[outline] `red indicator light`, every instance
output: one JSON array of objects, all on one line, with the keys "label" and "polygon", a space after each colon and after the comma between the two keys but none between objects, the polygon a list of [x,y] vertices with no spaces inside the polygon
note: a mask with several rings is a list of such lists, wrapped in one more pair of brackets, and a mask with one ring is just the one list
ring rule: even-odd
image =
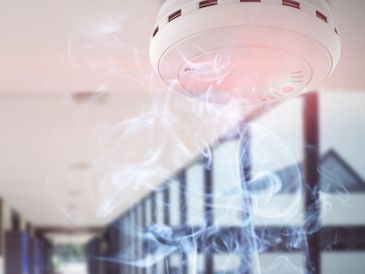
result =
[{"label": "red indicator light", "polygon": [[286,86],[288,87],[284,87],[282,90],[283,92],[289,94],[287,93],[291,93],[295,91],[295,88],[290,86]]}]

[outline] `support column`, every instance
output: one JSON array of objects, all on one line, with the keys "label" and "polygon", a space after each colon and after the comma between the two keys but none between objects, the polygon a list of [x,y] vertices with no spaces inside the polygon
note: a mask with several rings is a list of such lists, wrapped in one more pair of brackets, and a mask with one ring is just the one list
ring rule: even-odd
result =
[{"label": "support column", "polygon": [[116,229],[114,224],[111,224],[105,231],[103,237],[104,240],[106,244],[106,251],[104,255],[107,259],[104,263],[105,267],[105,273],[108,274],[112,274],[117,273],[118,269],[118,263],[113,261],[112,259],[116,254],[118,245],[119,247],[119,242]]},{"label": "support column", "polygon": [[320,223],[320,202],[319,198],[320,182],[319,172],[320,156],[319,131],[319,104],[318,93],[312,92],[304,96],[304,111],[303,115],[304,119],[304,160],[303,171],[305,195],[305,229],[307,237],[306,271],[307,274],[319,274],[321,266],[320,249],[320,235],[318,230]]},{"label": "support column", "polygon": [[52,258],[53,252],[53,248],[54,248],[52,243],[51,242],[47,240],[47,257],[46,255],[47,261],[47,266],[46,270],[48,274],[53,274]]},{"label": "support column", "polygon": [[[34,247],[34,274],[44,274],[42,262],[43,262],[42,253],[42,243],[40,239],[36,236],[35,235],[34,241],[33,239]],[[35,234],[36,235],[36,232]]]},{"label": "support column", "polygon": [[[187,191],[186,174],[186,170],[184,169],[180,174],[178,180],[179,178],[179,182],[180,202],[180,224],[186,231],[187,225],[187,211],[188,213],[187,205],[188,207],[187,200]],[[181,273],[184,274],[188,274],[189,270],[188,257],[188,253],[183,250],[182,258]]]},{"label": "support column", "polygon": [[[164,185],[163,194],[163,219],[164,225],[169,226],[170,224],[170,192],[169,185],[168,183]],[[164,258],[164,272],[165,274],[169,274],[170,272],[170,260],[169,256],[168,256]]]},{"label": "support column", "polygon": [[12,229],[6,232],[5,257],[5,274],[29,274],[29,241],[28,236],[26,232],[20,230],[20,217],[14,210],[12,213]]},{"label": "support column", "polygon": [[[211,228],[214,224],[213,191],[213,184],[212,165],[212,161],[209,161],[209,159],[204,159],[205,163],[204,164],[204,190],[205,212],[205,221],[207,228]],[[208,246],[205,252],[205,274],[214,274],[214,255]]]},{"label": "support column", "polygon": [[[156,196],[156,191],[152,192],[150,197],[151,207],[151,219],[152,225],[155,225],[157,222],[157,213]],[[154,264],[151,268],[151,273],[154,274],[160,274],[158,273],[157,273],[158,267],[157,269],[157,264]],[[148,249],[150,253],[151,248],[149,247]]]},{"label": "support column", "polygon": [[[121,256],[126,256],[123,254],[126,254],[128,246],[128,237],[126,231],[126,214],[124,214],[119,220],[119,243],[120,249],[123,255]],[[127,273],[128,267],[128,265],[123,261],[120,266],[119,273]]]},{"label": "support column", "polygon": [[100,238],[95,238],[89,242],[86,246],[87,257],[88,263],[88,273],[91,274],[103,274],[101,271],[101,251],[102,246],[100,245],[102,244]]},{"label": "support column", "polygon": [[29,274],[36,274],[35,269],[36,265],[35,256],[35,247],[36,249],[34,236],[33,234],[33,230],[32,226],[28,223],[26,225],[26,230],[28,238],[28,253],[29,259],[28,257],[29,265]]},{"label": "support column", "polygon": [[[118,228],[118,222],[114,223],[112,223],[107,229],[105,233],[105,239],[107,243],[107,259],[111,259],[115,257],[117,258],[120,252],[119,235],[120,232]],[[113,274],[118,273],[119,273],[120,269],[120,263],[119,263],[112,260],[106,262],[108,266],[107,269],[107,273]]]},{"label": "support column", "polygon": [[[139,260],[140,256],[140,244],[139,235],[140,218],[140,214],[139,209],[137,204],[133,209],[133,213],[134,217],[132,227],[134,227],[134,231],[131,235],[133,241],[134,257],[133,259],[135,262]],[[136,265],[135,267],[134,265],[134,272],[135,274],[139,274],[141,269],[140,266]]]},{"label": "support column", "polygon": [[[147,215],[146,210],[146,201],[145,198],[141,204],[141,231],[143,236],[141,238],[142,248],[141,253],[142,251],[141,258],[145,258],[147,255],[147,247],[145,241],[145,237],[144,237],[147,225],[146,219]],[[143,266],[140,273],[145,274],[147,273],[147,267],[145,266]]]}]

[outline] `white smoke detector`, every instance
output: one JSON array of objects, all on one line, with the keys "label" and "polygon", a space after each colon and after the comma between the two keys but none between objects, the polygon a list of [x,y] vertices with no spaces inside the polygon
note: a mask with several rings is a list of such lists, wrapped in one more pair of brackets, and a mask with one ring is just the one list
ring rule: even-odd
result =
[{"label": "white smoke detector", "polygon": [[297,95],[316,87],[333,71],[340,58],[340,39],[329,8],[325,0],[208,0],[203,1],[183,0],[166,0],[159,13],[157,24],[153,32],[150,48],[150,56],[154,68],[167,85],[185,94],[212,102],[223,103],[238,101],[243,104],[269,103],[279,101],[286,97]]}]

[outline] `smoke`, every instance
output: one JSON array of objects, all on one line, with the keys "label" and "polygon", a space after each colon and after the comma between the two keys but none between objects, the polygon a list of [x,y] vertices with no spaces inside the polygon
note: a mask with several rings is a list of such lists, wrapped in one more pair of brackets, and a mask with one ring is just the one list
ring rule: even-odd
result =
[{"label": "smoke", "polygon": [[[100,259],[123,265],[128,272],[133,268],[156,268],[158,274],[165,267],[169,273],[173,273],[172,258],[180,255],[178,268],[185,266],[189,269],[189,273],[199,273],[203,271],[199,265],[200,256],[217,258],[214,264],[221,273],[246,273],[254,270],[254,273],[302,273],[302,269],[287,256],[277,256],[266,264],[261,261],[262,254],[272,250],[288,250],[305,253],[307,248],[306,236],[320,230],[317,226],[305,231],[306,223],[312,223],[311,218],[318,218],[316,211],[304,218],[303,213],[304,194],[301,168],[288,145],[273,132],[257,124],[253,124],[235,131],[238,137],[224,141],[213,148],[204,150],[203,158],[197,161],[202,170],[210,170],[213,175],[213,193],[205,193],[203,186],[203,177],[195,177],[194,184],[188,183],[180,190],[188,196],[187,225],[169,225],[163,222],[163,218],[151,220],[144,228],[131,219],[122,219],[112,226],[128,241],[115,254]],[[246,157],[250,157],[256,161],[264,161],[266,166],[271,165],[271,172],[256,171],[249,177],[241,171],[254,167],[246,165]],[[161,215],[166,209],[173,214],[179,214],[178,209],[174,208],[174,202],[169,202],[155,207],[156,213]],[[281,158],[294,164],[291,169],[282,174],[276,168],[281,166]],[[257,141],[262,149],[251,151],[249,136],[258,137]],[[150,189],[155,193],[155,198],[160,200],[169,183],[162,187]],[[191,222],[196,218],[195,214],[202,218],[201,223],[195,224]],[[204,200],[204,207],[197,206]],[[250,135],[245,131],[250,129]],[[209,206],[209,211],[203,209]]]},{"label": "smoke", "polygon": [[[131,17],[109,17],[104,21],[78,28],[71,34],[67,48],[70,61],[83,74],[89,74],[96,78],[96,92],[113,92],[136,85],[147,92],[142,95],[149,98],[132,117],[125,118],[104,133],[100,141],[101,154],[93,163],[103,174],[99,184],[100,196],[97,213],[100,218],[109,219],[135,202],[140,194],[155,193],[160,200],[164,188],[159,188],[158,183],[170,177],[171,171],[182,167],[190,160],[200,155],[195,163],[203,170],[211,172],[213,184],[213,193],[207,193],[203,187],[204,177],[195,178],[195,187],[188,183],[180,190],[187,195],[186,224],[174,225],[165,223],[162,217],[152,218],[142,227],[140,217],[126,215],[112,226],[121,237],[118,251],[98,259],[119,264],[128,271],[135,267],[154,269],[154,273],[162,273],[162,269],[175,273],[172,269],[186,267],[190,273],[202,273],[202,260],[210,260],[223,273],[247,273],[252,270],[256,273],[301,273],[301,269],[286,256],[279,256],[267,265],[262,264],[260,255],[272,250],[289,250],[306,253],[306,237],[321,229],[314,220],[318,217],[314,205],[313,212],[303,216],[304,193],[301,167],[290,146],[275,133],[259,124],[248,124],[247,128],[237,126],[243,115],[254,108],[240,106],[241,100],[234,100],[224,105],[215,105],[208,102],[213,87],[205,91],[198,102],[175,94],[174,85],[164,88],[148,64],[147,48],[140,46],[147,44],[134,37],[125,36],[127,26],[135,24],[142,24],[141,30],[151,25]],[[189,69],[201,72],[201,76],[209,82],[221,83],[229,72],[231,56],[217,56],[211,63],[189,64]],[[172,206],[173,200],[156,207],[158,215],[166,209],[177,214],[184,214]],[[224,132],[229,131],[228,140],[212,148],[211,144]],[[232,149],[222,151],[218,158],[216,152],[220,146],[232,142]],[[291,169],[280,172],[283,162],[292,164]],[[252,152],[249,135],[256,139],[256,149]],[[227,256],[224,260],[215,260],[217,255]],[[191,219],[199,219],[199,224],[191,224]],[[254,165],[258,162],[261,169],[251,165],[248,157]],[[173,264],[177,255],[179,264]],[[152,201],[148,200],[148,206],[152,208]],[[125,64],[124,59],[132,60]],[[127,103],[120,107],[129,107]],[[317,224],[306,229],[312,223]]]}]

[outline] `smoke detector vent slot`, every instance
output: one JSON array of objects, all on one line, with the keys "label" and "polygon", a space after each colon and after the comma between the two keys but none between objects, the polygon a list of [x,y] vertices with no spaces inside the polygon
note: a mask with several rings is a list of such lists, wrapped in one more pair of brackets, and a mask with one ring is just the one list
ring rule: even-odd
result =
[{"label": "smoke detector vent slot", "polygon": [[292,7],[298,9],[302,8],[300,7],[300,3],[296,1],[290,0],[283,0],[282,4],[285,6]]},{"label": "smoke detector vent slot", "polygon": [[320,12],[318,11],[316,11],[316,16],[325,22],[328,23],[328,20],[326,16]]},{"label": "smoke detector vent slot", "polygon": [[159,27],[158,27],[154,30],[153,35],[153,37],[155,37],[159,30]]},{"label": "smoke detector vent slot", "polygon": [[177,11],[172,14],[168,17],[168,22],[170,22],[179,17],[183,14],[182,13],[181,9]]},{"label": "smoke detector vent slot", "polygon": [[218,1],[216,0],[207,0],[199,2],[199,9],[204,8],[211,6],[217,5],[218,3]]}]

